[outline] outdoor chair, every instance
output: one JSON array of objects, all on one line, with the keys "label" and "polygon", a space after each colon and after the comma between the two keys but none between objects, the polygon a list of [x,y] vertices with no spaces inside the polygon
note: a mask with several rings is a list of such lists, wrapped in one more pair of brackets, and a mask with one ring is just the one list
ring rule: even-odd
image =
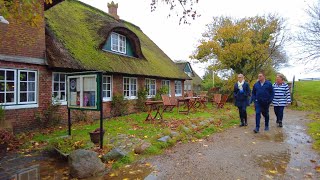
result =
[{"label": "outdoor chair", "polygon": [[228,95],[226,94],[224,95],[223,95],[220,102],[218,103],[217,104],[217,108],[223,108],[223,107],[227,101],[228,99]]},{"label": "outdoor chair", "polygon": [[220,103],[222,95],[223,94],[214,94],[212,103],[214,106],[214,102],[216,104]]},{"label": "outdoor chair", "polygon": [[206,107],[206,103],[208,102],[207,91],[201,91],[199,97],[200,97],[199,101],[199,103],[200,101],[199,106],[204,105],[202,106]]},{"label": "outdoor chair", "polygon": [[163,111],[168,111],[172,112],[173,109],[176,105],[176,100],[173,98],[171,98],[167,95],[161,95],[163,103]]}]

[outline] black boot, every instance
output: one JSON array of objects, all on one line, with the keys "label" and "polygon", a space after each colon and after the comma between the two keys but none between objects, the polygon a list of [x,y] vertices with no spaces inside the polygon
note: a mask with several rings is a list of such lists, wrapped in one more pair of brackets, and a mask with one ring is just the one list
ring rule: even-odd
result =
[{"label": "black boot", "polygon": [[247,126],[248,126],[247,119],[246,117],[244,120],[244,125]]},{"label": "black boot", "polygon": [[279,122],[279,127],[283,127],[282,122]]},{"label": "black boot", "polygon": [[240,127],[242,127],[246,124],[244,124],[244,121],[245,120],[241,119]]}]

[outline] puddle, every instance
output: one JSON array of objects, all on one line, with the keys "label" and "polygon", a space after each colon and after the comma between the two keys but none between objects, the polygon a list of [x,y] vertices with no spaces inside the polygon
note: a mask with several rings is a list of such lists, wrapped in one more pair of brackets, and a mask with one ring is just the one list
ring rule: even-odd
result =
[{"label": "puddle", "polygon": [[285,138],[285,137],[284,133],[280,130],[280,131],[269,133],[264,133],[259,135],[258,138],[261,140],[263,140],[275,142],[284,142]]},{"label": "puddle", "polygon": [[69,179],[69,171],[68,164],[65,160],[59,159],[50,158],[43,161],[36,161],[32,162],[32,165],[39,165],[39,170],[40,179],[43,180]]},{"label": "puddle", "polygon": [[111,172],[104,176],[104,179],[117,180],[124,180],[122,179],[134,180],[143,179],[149,175],[153,170],[152,166],[148,163],[144,163],[146,164],[138,164],[128,165],[122,168],[120,168],[116,170],[111,171]]},{"label": "puddle", "polygon": [[264,168],[265,169],[265,173],[269,176],[276,177],[283,177],[286,172],[287,167],[289,162],[290,162],[290,152],[287,151],[276,154],[271,154],[264,156],[258,156],[257,158],[257,162],[259,165],[259,166]]}]

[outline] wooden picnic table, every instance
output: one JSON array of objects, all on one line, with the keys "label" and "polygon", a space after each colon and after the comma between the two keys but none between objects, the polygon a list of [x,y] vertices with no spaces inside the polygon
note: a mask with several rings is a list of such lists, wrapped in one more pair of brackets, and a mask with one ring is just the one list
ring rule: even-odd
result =
[{"label": "wooden picnic table", "polygon": [[[156,119],[159,114],[161,120],[163,119],[162,115],[163,111],[162,112],[160,108],[163,104],[163,101],[146,101],[145,104],[147,106],[148,110],[147,112],[148,114],[145,121],[154,120]],[[155,108],[156,112],[155,116],[152,116],[152,112]]]},{"label": "wooden picnic table", "polygon": [[[198,99],[199,101],[200,97],[183,97],[185,98],[181,98],[177,99],[177,103],[178,101],[177,105],[178,113],[184,113],[189,114],[190,110],[192,109],[196,110],[196,103],[198,103]],[[186,105],[187,109],[188,110],[180,110],[180,103],[182,103]]]}]

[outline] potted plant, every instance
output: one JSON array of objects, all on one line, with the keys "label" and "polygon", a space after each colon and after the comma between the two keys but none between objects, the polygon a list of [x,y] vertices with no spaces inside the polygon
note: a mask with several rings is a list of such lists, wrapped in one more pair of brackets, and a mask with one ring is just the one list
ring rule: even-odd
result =
[{"label": "potted plant", "polygon": [[11,132],[5,129],[0,129],[0,157],[4,157],[6,155],[8,146],[10,142],[14,140],[15,137],[14,136]]},{"label": "potted plant", "polygon": [[[100,128],[96,128],[98,129],[93,130],[95,131],[89,132],[91,141],[96,144],[100,142]],[[103,133],[104,136],[105,131],[103,130],[102,134]]]}]

